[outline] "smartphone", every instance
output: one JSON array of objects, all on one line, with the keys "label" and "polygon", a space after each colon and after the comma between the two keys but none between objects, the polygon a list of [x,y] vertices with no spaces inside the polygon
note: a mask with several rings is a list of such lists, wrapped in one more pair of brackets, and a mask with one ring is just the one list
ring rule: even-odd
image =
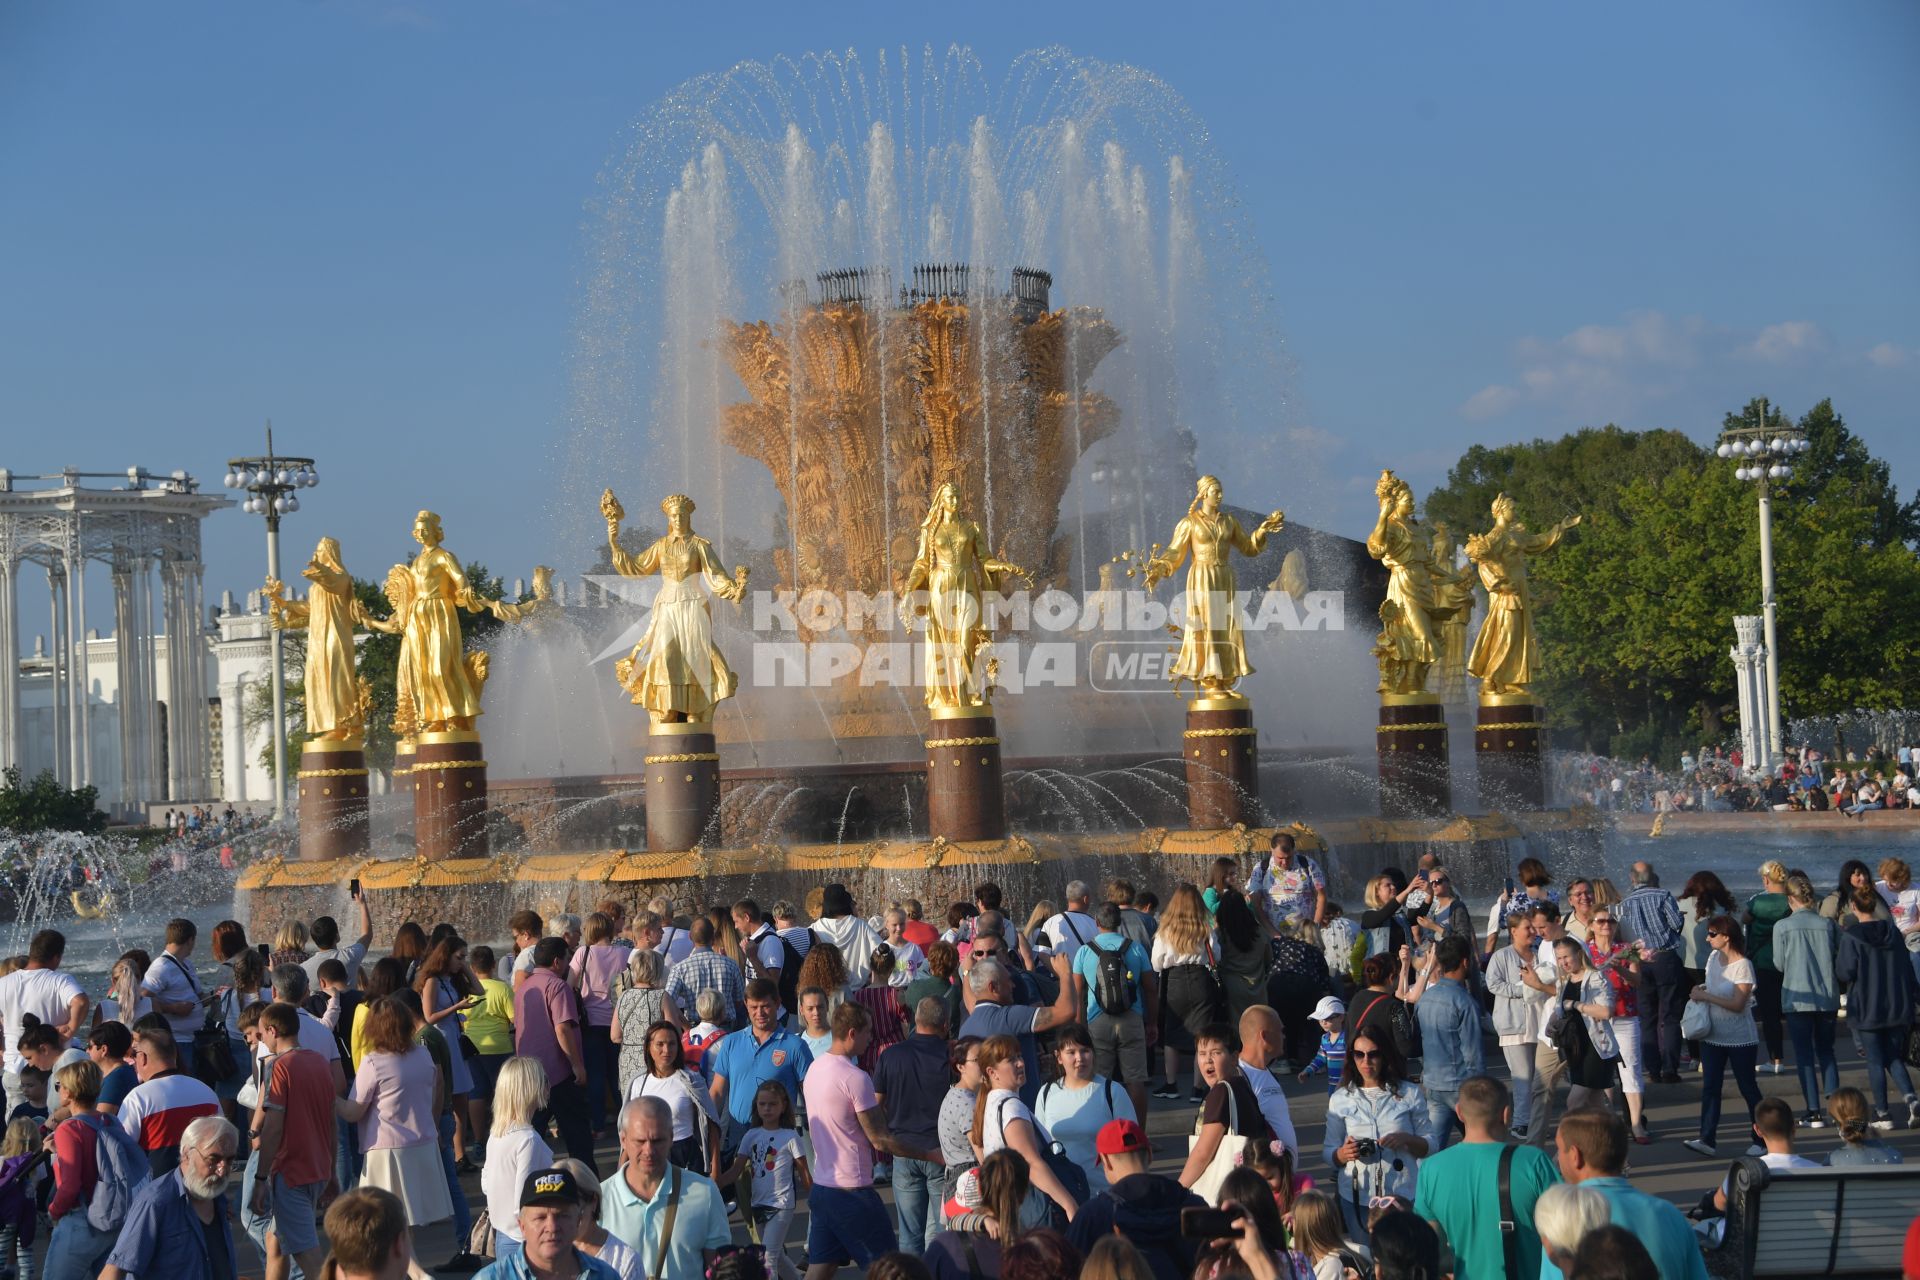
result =
[{"label": "smartphone", "polygon": [[1514,880],[1509,876],[1505,881],[1505,895],[1509,898],[1513,897],[1514,889]]},{"label": "smartphone", "polygon": [[270,944],[262,942],[256,948],[264,965],[270,963],[271,949]]},{"label": "smartphone", "polygon": [[1238,1209],[1183,1208],[1180,1213],[1180,1235],[1186,1239],[1207,1240],[1238,1238],[1239,1233],[1236,1224],[1242,1214]]},{"label": "smartphone", "polygon": [[360,881],[357,877],[350,879],[349,886],[350,897],[355,900],[359,900],[361,893],[361,885]]}]

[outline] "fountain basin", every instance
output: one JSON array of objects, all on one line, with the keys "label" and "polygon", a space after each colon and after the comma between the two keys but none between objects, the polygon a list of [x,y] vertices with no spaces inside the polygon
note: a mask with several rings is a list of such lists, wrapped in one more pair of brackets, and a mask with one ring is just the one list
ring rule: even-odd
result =
[{"label": "fountain basin", "polygon": [[801,904],[823,883],[844,882],[865,914],[908,896],[922,900],[928,920],[939,920],[947,903],[972,899],[974,885],[987,878],[1000,884],[1015,904],[1054,899],[1071,878],[1097,886],[1117,877],[1167,898],[1180,881],[1205,882],[1213,858],[1231,857],[1248,869],[1282,829],[1326,869],[1334,896],[1357,913],[1362,879],[1382,865],[1412,866],[1422,853],[1437,852],[1473,887],[1496,886],[1516,858],[1532,851],[1557,866],[1598,865],[1605,822],[1591,808],[1508,815],[1492,814],[1433,819],[1356,818],[1318,823],[1202,830],[1162,827],[1110,832],[1018,833],[996,842],[880,838],[862,842],[774,844],[661,852],[602,849],[555,853],[509,853],[474,859],[341,859],[326,863],[270,860],[249,867],[236,884],[236,912],[251,932],[269,937],[282,921],[345,912],[347,882],[357,877],[369,895],[377,937],[388,937],[403,920],[456,921],[469,941],[504,941],[508,916],[521,909],[583,913],[610,896],[634,910],[656,895],[669,896],[679,908],[701,909],[751,896],[764,907],[782,898]]}]

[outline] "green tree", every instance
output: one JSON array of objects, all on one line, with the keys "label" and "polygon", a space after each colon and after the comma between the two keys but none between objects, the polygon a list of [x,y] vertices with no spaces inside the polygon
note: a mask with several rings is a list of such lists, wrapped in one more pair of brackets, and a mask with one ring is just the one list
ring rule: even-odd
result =
[{"label": "green tree", "polygon": [[51,770],[45,770],[23,784],[20,768],[9,765],[0,775],[0,829],[23,833],[51,830],[94,834],[105,830],[109,817],[97,807],[97,789],[90,785],[70,789],[57,781]]},{"label": "green tree", "polygon": [[[1536,527],[1576,509],[1588,518],[1561,546],[1531,567],[1539,606],[1536,621],[1547,669],[1539,688],[1560,738],[1588,749],[1633,756],[1646,752],[1671,763],[1687,743],[1724,736],[1734,710],[1731,617],[1760,611],[1755,488],[1733,477],[1734,467],[1673,432],[1634,433],[1608,428],[1526,445],[1470,450],[1428,506],[1429,515],[1462,518],[1500,487],[1516,497],[1523,518]],[[1915,521],[1914,503],[1900,503],[1885,471],[1824,401],[1800,421],[1814,443],[1792,481],[1776,487],[1774,522],[1783,709],[1789,716],[1910,705],[1920,688],[1913,660],[1920,614],[1920,565],[1908,543]],[[1757,401],[1727,423],[1759,425]],[[1486,525],[1482,514],[1457,526],[1463,533]]]}]

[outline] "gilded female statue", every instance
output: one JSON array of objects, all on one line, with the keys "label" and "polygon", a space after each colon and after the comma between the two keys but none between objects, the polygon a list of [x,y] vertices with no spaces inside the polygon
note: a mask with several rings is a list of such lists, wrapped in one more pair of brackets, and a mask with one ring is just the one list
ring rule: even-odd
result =
[{"label": "gilded female statue", "polygon": [[1465,700],[1468,652],[1468,632],[1474,601],[1474,570],[1471,564],[1456,567],[1455,544],[1446,523],[1435,521],[1432,526],[1431,561],[1436,609],[1436,661],[1439,668],[1439,693],[1443,701],[1454,705]]},{"label": "gilded female statue", "polygon": [[925,702],[930,709],[949,712],[976,709],[985,715],[990,708],[987,672],[977,667],[977,656],[990,637],[984,625],[983,592],[1000,590],[1007,577],[1028,577],[1024,569],[989,554],[984,533],[962,510],[958,485],[948,481],[937,488],[921,525],[916,556],[900,591],[903,596],[926,591]]},{"label": "gilded female statue", "polygon": [[1506,696],[1525,695],[1543,670],[1532,621],[1533,605],[1526,570],[1526,558],[1550,550],[1582,518],[1576,514],[1565,519],[1543,534],[1531,534],[1515,517],[1515,504],[1504,492],[1491,503],[1495,526],[1486,534],[1468,537],[1466,555],[1477,567],[1488,596],[1488,612],[1468,663],[1468,671],[1482,682],[1482,693]]},{"label": "gilded female statue", "polygon": [[668,533],[636,556],[623,551],[617,539],[624,510],[610,489],[604,492],[599,506],[607,522],[609,551],[615,572],[632,578],[659,574],[663,580],[645,633],[628,657],[616,663],[616,679],[631,693],[633,704],[646,707],[652,724],[710,721],[717,703],[734,695],[737,679],[714,644],[708,603],[697,585],[701,580],[719,598],[736,602],[743,596],[749,573],[745,566],[736,567],[733,577],[727,577],[710,542],[692,533],[690,518],[696,506],[689,496],[672,494],[659,504],[668,519]]},{"label": "gilded female statue", "polygon": [[265,586],[274,630],[307,630],[304,693],[306,732],[314,739],[331,742],[359,741],[364,733],[365,711],[361,687],[355,676],[355,628],[360,612],[355,602],[351,577],[343,567],[338,540],[323,536],[302,576],[313,584],[306,602],[287,601],[282,582],[270,578]]},{"label": "gilded female statue", "polygon": [[1382,619],[1395,633],[1395,649],[1407,687],[1389,692],[1424,693],[1427,673],[1438,654],[1432,625],[1437,611],[1433,572],[1431,535],[1417,522],[1411,488],[1390,470],[1384,470],[1375,487],[1380,506],[1376,525],[1367,540],[1368,553],[1389,568],[1387,599],[1397,607],[1391,620]]},{"label": "gilded female statue", "polygon": [[[484,683],[484,654],[466,655],[457,610],[498,612],[498,603],[475,594],[456,558],[444,548],[441,519],[432,511],[420,511],[411,532],[423,549],[408,567],[411,601],[405,612],[401,665],[410,674],[417,726],[422,733],[473,729],[481,712],[480,691]],[[481,659],[477,669],[472,658]]]},{"label": "gilded female statue", "polygon": [[1229,698],[1238,679],[1252,672],[1236,607],[1236,580],[1229,559],[1232,550],[1253,558],[1261,553],[1269,536],[1284,528],[1284,514],[1276,509],[1248,534],[1234,516],[1221,510],[1223,490],[1216,476],[1201,475],[1187,515],[1177,523],[1167,550],[1147,562],[1144,583],[1148,590],[1178,569],[1191,553],[1182,641],[1172,677],[1192,681],[1203,698]]}]

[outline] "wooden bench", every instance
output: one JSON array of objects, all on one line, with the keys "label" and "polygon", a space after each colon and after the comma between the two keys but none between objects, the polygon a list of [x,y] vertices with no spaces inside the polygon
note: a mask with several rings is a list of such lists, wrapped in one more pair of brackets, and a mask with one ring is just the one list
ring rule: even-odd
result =
[{"label": "wooden bench", "polygon": [[1899,1276],[1906,1232],[1920,1209],[1920,1164],[1773,1170],[1754,1157],[1742,1157],[1732,1164],[1726,1233],[1722,1246],[1706,1254],[1710,1272],[1717,1276]]}]

